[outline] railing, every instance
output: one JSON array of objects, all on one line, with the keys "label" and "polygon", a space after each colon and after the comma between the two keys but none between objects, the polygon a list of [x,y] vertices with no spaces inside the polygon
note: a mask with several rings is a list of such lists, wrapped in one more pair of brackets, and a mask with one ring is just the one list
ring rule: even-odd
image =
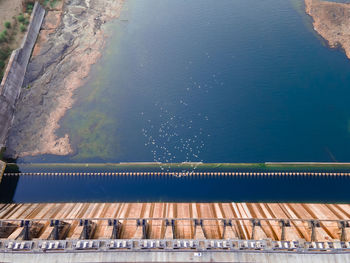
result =
[{"label": "railing", "polygon": [[102,240],[44,240],[24,241],[8,240],[0,241],[0,252],[63,252],[109,251],[128,251],[132,252],[139,251],[194,251],[198,253],[205,251],[212,251],[235,252],[242,251],[273,252],[278,252],[315,253],[343,253],[350,252],[350,242],[342,242],[338,241],[330,242],[281,241],[273,241],[268,239],[262,240],[237,240],[233,239],[225,240],[204,240],[182,239],[175,240],[159,239],[104,239]]},{"label": "railing", "polygon": [[[240,239],[243,245],[238,247],[244,247],[244,242],[253,239],[261,239],[268,238],[272,242],[270,246],[275,247],[276,244],[281,247],[291,248],[294,243],[288,243],[290,246],[282,242],[291,242],[291,239],[304,239],[303,244],[308,241],[312,243],[307,249],[317,249],[340,248],[339,246],[332,246],[327,243],[321,243],[323,247],[317,245],[317,242],[334,241],[344,242],[341,248],[348,248],[348,241],[350,237],[347,237],[350,227],[350,219],[343,220],[269,218],[87,218],[83,219],[65,218],[47,219],[43,218],[39,219],[12,219],[0,220],[0,237],[6,239],[30,241],[31,239],[54,240],[73,239],[69,234],[71,226],[80,226],[81,228],[74,228],[75,238],[95,240],[100,238],[105,239],[123,239],[126,237],[131,237],[131,239],[151,239],[155,237],[162,239],[167,239],[171,238],[175,240],[188,239],[198,240],[206,238],[206,240],[217,239]],[[323,236],[319,238],[317,229],[321,229],[323,233],[327,233],[328,237]],[[96,229],[104,227],[105,231],[104,233],[95,234]],[[132,231],[126,236],[124,231]],[[249,243],[246,247],[248,248],[253,243]],[[185,229],[188,234],[182,234]]]}]

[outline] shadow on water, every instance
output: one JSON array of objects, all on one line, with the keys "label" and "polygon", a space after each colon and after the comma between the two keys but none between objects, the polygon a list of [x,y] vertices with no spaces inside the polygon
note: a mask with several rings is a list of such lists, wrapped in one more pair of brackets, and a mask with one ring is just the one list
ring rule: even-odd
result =
[{"label": "shadow on water", "polygon": [[[345,175],[298,175],[294,174],[269,176],[266,172],[281,171],[315,171],[344,173],[349,171],[348,165],[337,169],[332,166],[324,169],[307,167],[303,169],[289,166],[284,168],[279,166],[258,164],[232,164],[207,164],[199,165],[196,171],[211,171],[210,175],[202,175],[198,173],[180,177],[165,173],[161,175],[141,174],[136,171],[157,171],[154,165],[134,165],[112,164],[103,165],[97,164],[82,164],[74,166],[60,164],[56,165],[20,165],[21,175],[12,174],[19,171],[18,166],[9,165],[8,174],[4,177],[0,192],[2,202],[14,202],[18,203],[27,202],[299,202],[346,203],[350,202],[348,191],[350,184],[350,177]],[[260,175],[237,173],[233,175],[215,175],[216,171],[260,171]],[[184,164],[177,164],[172,167],[172,171],[183,171]]]},{"label": "shadow on water", "polygon": [[[12,203],[15,193],[19,179],[19,177],[15,177],[3,176],[2,180],[0,184],[0,203]],[[11,169],[7,169],[6,168],[5,173],[9,172],[16,173],[20,172],[18,166],[12,164]]]}]

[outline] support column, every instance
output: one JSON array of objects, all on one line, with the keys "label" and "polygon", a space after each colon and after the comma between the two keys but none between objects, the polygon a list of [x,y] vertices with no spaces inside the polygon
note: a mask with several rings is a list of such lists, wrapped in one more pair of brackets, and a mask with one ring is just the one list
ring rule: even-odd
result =
[{"label": "support column", "polygon": [[141,219],[143,220],[138,219],[137,222],[137,229],[135,234],[135,238],[147,239],[148,237],[148,223],[146,219]]},{"label": "support column", "polygon": [[223,230],[222,239],[233,239],[237,238],[237,236],[232,227],[232,220],[228,220],[224,219],[223,222]]},{"label": "support column", "polygon": [[90,220],[84,219],[86,220],[80,220],[79,225],[82,226],[83,226],[83,230],[80,236],[80,239],[89,239],[93,238],[96,228],[96,223],[95,223]]},{"label": "support column", "polygon": [[341,231],[340,237],[340,241],[344,242],[347,241],[346,227],[347,229],[348,227],[349,229],[350,225],[349,221],[338,221],[338,226]]},{"label": "support column", "polygon": [[120,237],[120,236],[122,225],[118,220],[115,219],[111,220],[112,219],[108,220],[108,224],[109,226],[113,226],[113,230],[112,232],[111,239],[119,239]]},{"label": "support column", "polygon": [[309,227],[311,230],[311,242],[313,242],[317,241],[316,230],[316,228],[320,227],[320,223],[316,220],[310,220],[309,223]]},{"label": "support column", "polygon": [[194,239],[206,239],[205,233],[204,233],[203,229],[202,225],[203,227],[203,220],[195,219],[194,222],[195,227],[194,234]]},{"label": "support column", "polygon": [[174,235],[172,224],[172,223],[173,222],[168,219],[166,219],[165,222],[165,228],[166,226],[165,232],[164,239],[173,239],[175,238]]},{"label": "support column", "polygon": [[280,219],[279,224],[281,228],[281,239],[279,240],[283,241],[286,240],[286,236],[285,229],[286,227],[290,227],[291,225],[289,220],[281,220]]}]

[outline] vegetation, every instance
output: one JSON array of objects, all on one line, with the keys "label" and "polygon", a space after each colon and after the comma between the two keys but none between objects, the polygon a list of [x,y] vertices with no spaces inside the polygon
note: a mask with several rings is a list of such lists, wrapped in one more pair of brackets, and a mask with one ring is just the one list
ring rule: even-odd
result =
[{"label": "vegetation", "polygon": [[0,43],[8,42],[7,41],[7,32],[8,31],[4,30],[0,33]]},{"label": "vegetation", "polygon": [[34,4],[34,0],[23,0],[22,3],[23,10],[26,12],[22,13],[21,12],[18,16],[14,16],[12,21],[5,21],[3,25],[4,26],[4,30],[0,32],[0,83],[3,77],[5,69],[10,55],[13,49],[17,48],[18,43],[18,39],[24,35],[18,33],[24,32],[27,30],[27,26],[29,22],[30,15],[33,10]]},{"label": "vegetation", "polygon": [[25,20],[25,18],[23,14],[21,13],[17,18],[17,20],[21,23],[23,23]]},{"label": "vegetation", "polygon": [[20,30],[21,32],[25,32],[26,30],[26,26],[22,24],[20,26]]},{"label": "vegetation", "polygon": [[11,22],[7,21],[4,23],[5,28],[10,29],[11,27]]},{"label": "vegetation", "polygon": [[30,3],[27,3],[26,7],[26,11],[31,14],[33,10],[34,6],[34,3],[32,2],[28,2]]}]

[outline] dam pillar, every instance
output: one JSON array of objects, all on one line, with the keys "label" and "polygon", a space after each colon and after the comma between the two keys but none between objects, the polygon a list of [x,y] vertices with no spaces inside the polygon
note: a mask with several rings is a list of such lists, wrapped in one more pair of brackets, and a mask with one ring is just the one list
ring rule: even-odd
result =
[{"label": "dam pillar", "polygon": [[261,220],[257,219],[252,219],[251,221],[252,227],[252,231],[250,239],[252,239],[252,240],[256,239],[258,240],[267,238],[267,236],[265,232],[264,232],[262,227],[261,226]]},{"label": "dam pillar", "polygon": [[311,220],[307,223],[309,223],[309,227],[311,230],[311,242],[313,242],[317,241],[316,231],[317,230],[315,229],[320,227],[320,223],[316,220]]},{"label": "dam pillar", "polygon": [[143,220],[138,219],[137,222],[137,228],[135,233],[134,238],[139,239],[147,239],[148,237],[148,223],[146,219],[141,219]]},{"label": "dam pillar", "polygon": [[291,225],[289,220],[281,220],[280,219],[279,224],[281,228],[281,241],[287,240],[286,239],[286,227],[290,227]]},{"label": "dam pillar", "polygon": [[235,234],[235,233],[232,227],[232,220],[225,220],[224,218],[223,223],[223,228],[222,239],[234,239],[239,237]]},{"label": "dam pillar", "polygon": [[206,239],[205,234],[203,230],[203,220],[201,220],[195,219],[194,222],[195,227],[194,232],[194,239]]},{"label": "dam pillar", "polygon": [[83,226],[83,228],[82,232],[80,236],[80,239],[89,239],[93,238],[96,228],[96,223],[95,223],[90,220],[86,220],[80,220],[79,225],[82,226]]},{"label": "dam pillar", "polygon": [[340,237],[340,241],[345,242],[347,239],[346,228],[349,228],[350,226],[349,222],[347,221],[339,221],[338,224],[338,226],[341,232]]},{"label": "dam pillar", "polygon": [[108,224],[109,226],[113,226],[113,230],[112,232],[111,239],[119,239],[121,231],[122,225],[118,220],[115,219],[111,220],[112,219],[108,220]]},{"label": "dam pillar", "polygon": [[165,230],[164,239],[175,239],[175,234],[173,230],[174,220],[172,220],[166,219],[165,222]]}]

